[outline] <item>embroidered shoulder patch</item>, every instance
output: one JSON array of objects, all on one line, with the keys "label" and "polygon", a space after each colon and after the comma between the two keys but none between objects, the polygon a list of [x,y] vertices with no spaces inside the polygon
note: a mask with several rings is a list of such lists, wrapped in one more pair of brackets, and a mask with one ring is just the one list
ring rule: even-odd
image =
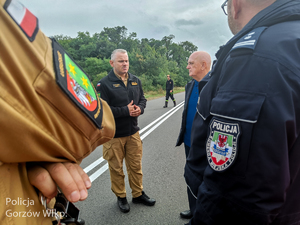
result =
[{"label": "embroidered shoulder patch", "polygon": [[211,168],[216,171],[223,171],[227,169],[232,165],[236,158],[238,149],[237,148],[237,144],[240,133],[239,123],[227,123],[214,119],[213,119],[210,125],[210,133],[206,145],[206,150],[207,154],[208,162]]},{"label": "embroidered shoulder patch", "polygon": [[75,104],[78,107],[86,114],[89,119],[91,119],[98,128],[102,128],[101,127],[103,115],[102,108],[102,104],[96,93],[94,87],[87,76],[77,63],[74,61],[56,41],[55,39],[52,39],[54,62],[54,67],[56,75],[56,82],[60,87]]},{"label": "embroidered shoulder patch", "polygon": [[237,41],[237,43],[232,47],[231,51],[235,50],[236,49],[242,48],[246,48],[254,50],[256,46],[258,40],[260,36],[267,27],[260,27],[253,30],[249,33],[247,34]]},{"label": "embroidered shoulder patch", "polygon": [[138,85],[138,83],[136,82],[132,82],[131,85],[134,86]]},{"label": "embroidered shoulder patch", "polygon": [[30,41],[33,42],[39,29],[38,24],[38,19],[26,8],[18,1],[16,0],[7,0],[4,5],[4,8],[16,23],[25,34]]}]

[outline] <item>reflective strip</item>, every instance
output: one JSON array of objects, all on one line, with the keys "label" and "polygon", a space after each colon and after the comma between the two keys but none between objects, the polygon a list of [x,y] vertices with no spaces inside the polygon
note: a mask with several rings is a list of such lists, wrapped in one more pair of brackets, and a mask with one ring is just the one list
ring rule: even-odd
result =
[{"label": "reflective strip", "polygon": [[197,112],[205,122],[206,118],[203,116],[201,114],[198,110],[198,109],[197,107]]},{"label": "reflective strip", "polygon": [[197,196],[195,196],[191,189],[189,185],[187,185],[188,188],[190,192],[195,199],[197,199]]},{"label": "reflective strip", "polygon": [[212,113],[210,112],[211,115],[221,117],[223,118],[235,120],[245,122],[251,123],[255,123],[258,121],[256,120],[254,121],[250,120],[246,120],[238,118],[230,117],[217,114]]},{"label": "reflective strip", "polygon": [[246,41],[237,43],[234,45],[232,49],[243,46],[250,46],[255,44],[256,40],[249,40],[251,41]]}]

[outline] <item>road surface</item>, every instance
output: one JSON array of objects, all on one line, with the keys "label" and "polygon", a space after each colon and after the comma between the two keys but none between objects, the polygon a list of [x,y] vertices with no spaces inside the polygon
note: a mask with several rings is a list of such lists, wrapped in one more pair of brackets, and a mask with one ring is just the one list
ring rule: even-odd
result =
[{"label": "road surface", "polygon": [[139,117],[139,122],[140,132],[143,143],[143,157],[142,161],[143,175],[143,184],[145,193],[152,198],[156,198],[156,204],[152,207],[132,203],[131,190],[129,186],[125,163],[124,164],[125,179],[127,195],[127,199],[131,208],[130,212],[125,214],[120,211],[117,205],[117,199],[110,188],[110,178],[107,163],[102,157],[102,146],[98,147],[93,153],[83,160],[81,166],[88,174],[92,182],[92,186],[89,192],[88,198],[83,202],[75,203],[80,210],[80,217],[86,221],[86,225],[182,225],[188,222],[188,220],[180,218],[179,213],[184,210],[188,209],[188,205],[185,180],[183,176],[185,161],[184,146],[175,147],[176,141],[179,133],[184,100],[184,93],[179,93],[174,95],[178,105],[174,108],[171,100],[168,108],[163,108],[164,102],[164,98],[155,99],[147,102],[147,106],[143,115]]}]

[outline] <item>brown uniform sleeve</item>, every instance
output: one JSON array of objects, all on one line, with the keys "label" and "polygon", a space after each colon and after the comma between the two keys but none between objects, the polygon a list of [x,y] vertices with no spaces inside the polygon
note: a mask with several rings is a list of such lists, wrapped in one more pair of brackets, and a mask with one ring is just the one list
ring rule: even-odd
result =
[{"label": "brown uniform sleeve", "polygon": [[0,155],[0,162],[7,163],[38,161],[59,162],[69,160],[73,162],[79,162],[88,155],[99,145],[113,138],[115,131],[114,119],[109,107],[105,101],[99,99],[97,95],[97,99],[99,111],[103,112],[102,124],[100,129],[96,127],[92,120],[79,108],[69,98],[56,83],[53,61],[53,56],[52,41],[48,38],[39,30],[37,25],[35,34],[29,37],[20,24],[13,20],[13,16],[3,7],[5,0],[1,0],[0,19],[0,95],[0,144],[1,148]]}]

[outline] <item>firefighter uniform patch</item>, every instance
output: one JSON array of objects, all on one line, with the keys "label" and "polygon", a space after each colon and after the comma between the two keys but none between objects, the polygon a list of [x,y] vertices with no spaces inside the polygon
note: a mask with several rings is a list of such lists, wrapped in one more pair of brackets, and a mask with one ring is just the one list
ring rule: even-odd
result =
[{"label": "firefighter uniform patch", "polygon": [[228,123],[214,119],[213,119],[210,125],[210,133],[206,145],[206,149],[208,162],[211,168],[216,171],[223,171],[227,169],[232,165],[236,158],[238,149],[237,148],[238,139],[240,135],[240,129],[238,123]]},{"label": "firefighter uniform patch", "polygon": [[87,76],[83,71],[71,58],[65,51],[56,41],[55,39],[52,39],[53,47],[54,67],[56,75],[56,82],[61,88],[78,107],[91,119],[98,128],[101,128],[103,114],[102,109],[102,104],[97,95],[94,87]]}]

